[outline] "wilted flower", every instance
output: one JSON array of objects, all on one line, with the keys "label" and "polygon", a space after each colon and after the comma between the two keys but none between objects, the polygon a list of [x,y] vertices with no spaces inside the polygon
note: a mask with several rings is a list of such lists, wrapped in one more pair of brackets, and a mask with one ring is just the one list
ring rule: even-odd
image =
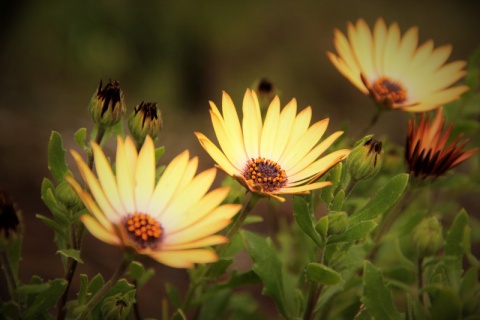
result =
[{"label": "wilted flower", "polygon": [[328,57],[338,70],[363,93],[368,94],[381,106],[388,109],[397,109],[413,112],[422,112],[437,108],[441,105],[457,99],[464,92],[468,90],[468,86],[450,86],[466,74],[464,61],[456,61],[446,64],[445,63],[451,52],[451,45],[445,45],[434,49],[433,41],[429,40],[417,48],[418,42],[418,27],[412,27],[402,37],[397,22],[387,27],[383,19],[379,18],[376,23],[372,32],[364,20],[360,18],[355,25],[349,22],[347,26],[348,32],[348,39],[340,30],[335,30],[334,43],[338,56],[328,51]]},{"label": "wilted flower", "polygon": [[280,101],[278,97],[274,98],[269,107],[263,123],[258,100],[255,92],[248,89],[243,99],[243,121],[241,126],[234,104],[228,94],[223,93],[222,104],[223,116],[214,103],[210,103],[211,108],[210,112],[213,125],[221,150],[202,133],[195,133],[201,144],[222,170],[237,180],[251,192],[275,198],[283,202],[285,199],[277,195],[307,193],[311,190],[321,188],[331,184],[330,182],[315,182],[332,167],[347,156],[350,150],[346,149],[338,150],[318,159],[343,132],[335,132],[319,144],[317,144],[327,129],[329,119],[325,119],[310,126],[311,114],[311,107],[306,108],[297,115],[297,104],[294,98],[280,113]]},{"label": "wilted flower", "polygon": [[463,135],[458,136],[454,141],[447,145],[448,140],[453,127],[453,123],[449,125],[447,129],[443,130],[445,119],[443,115],[443,108],[439,108],[434,119],[431,123],[428,115],[422,114],[417,126],[415,119],[410,119],[408,123],[408,133],[406,143],[405,158],[408,164],[408,169],[415,177],[419,177],[423,179],[429,177],[436,178],[466,160],[479,150],[479,147],[468,151],[462,151],[469,140],[460,141]]},{"label": "wilted flower", "polygon": [[135,107],[133,112],[130,115],[128,121],[128,126],[131,134],[134,139],[138,145],[142,145],[147,135],[149,135],[154,139],[157,137],[158,133],[162,127],[162,120],[160,111],[156,103],[152,102],[141,102],[141,104]]},{"label": "wilted flower", "polygon": [[12,201],[8,196],[6,192],[0,190],[0,250],[4,250],[9,244],[12,241],[16,238],[20,231],[20,220],[18,214]]},{"label": "wilted flower", "polygon": [[347,158],[346,163],[347,168],[350,173],[352,179],[356,181],[369,179],[377,175],[382,166],[383,159],[382,142],[373,139],[373,135],[369,135],[359,141],[355,146]]},{"label": "wilted flower", "polygon": [[94,122],[101,127],[106,128],[114,125],[120,121],[126,112],[126,106],[123,92],[120,88],[119,82],[115,80],[110,80],[102,89],[102,80],[100,83],[90,102],[88,110]]},{"label": "wilted flower", "polygon": [[156,184],[155,179],[155,154],[153,140],[148,135],[142,148],[138,153],[131,138],[127,137],[125,141],[118,136],[115,177],[109,162],[98,144],[92,142],[96,171],[98,175],[98,180],[77,152],[71,151],[80,171],[94,198],[71,177],[66,178],[76,191],[92,215],[82,215],[81,220],[92,234],[103,242],[125,248],[130,248],[141,254],[147,255],[161,263],[178,268],[190,268],[195,263],[205,263],[217,261],[218,257],[213,251],[203,247],[224,243],[228,240],[225,236],[213,234],[229,224],[232,218],[242,206],[233,204],[219,205],[228,194],[229,188],[219,188],[207,193],[216,175],[216,169],[212,168],[194,176],[197,169],[198,161],[196,157],[189,160],[189,152],[185,151],[171,161]]}]

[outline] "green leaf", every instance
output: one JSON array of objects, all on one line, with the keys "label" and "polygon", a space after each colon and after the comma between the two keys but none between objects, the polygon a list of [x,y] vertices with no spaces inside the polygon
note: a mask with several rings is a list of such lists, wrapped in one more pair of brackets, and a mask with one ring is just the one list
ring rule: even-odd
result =
[{"label": "green leaf", "polygon": [[17,303],[16,303],[12,301],[4,302],[0,299],[0,319],[21,319],[20,314],[20,309]]},{"label": "green leaf", "polygon": [[319,233],[322,238],[322,239],[326,239],[327,235],[329,220],[328,221],[328,216],[323,216],[323,217],[319,219],[315,227],[315,230]]},{"label": "green leaf", "polygon": [[65,290],[67,285],[67,281],[63,279],[56,279],[52,280],[45,284],[47,286],[39,285],[44,287],[44,289],[36,295],[33,301],[27,308],[22,315],[22,319],[33,319],[38,318],[40,314],[48,311],[48,309],[54,306],[57,300]]},{"label": "green leaf", "polygon": [[85,144],[86,136],[87,132],[86,128],[81,128],[75,132],[74,136],[74,140],[80,148],[81,148],[86,151],[88,151],[89,150],[87,146]]},{"label": "green leaf", "polygon": [[313,240],[318,247],[322,247],[324,244],[320,235],[315,229],[311,209],[309,205],[303,197],[297,196],[293,196],[294,208],[294,217],[301,230],[308,236]]},{"label": "green leaf", "polygon": [[203,302],[200,310],[200,314],[199,318],[200,320],[205,319],[222,319],[228,307],[230,298],[231,298],[232,294],[231,290],[227,289],[223,289],[213,296]]},{"label": "green leaf", "polygon": [[277,256],[272,244],[270,238],[265,239],[250,232],[246,231],[241,231],[241,234],[246,244],[246,248],[253,262],[253,270],[262,281],[264,287],[263,289],[263,293],[273,298],[280,313],[286,318],[290,318],[290,314],[285,296],[282,272],[282,266],[280,261]]},{"label": "green leaf", "polygon": [[342,163],[338,163],[330,170],[326,179],[326,181],[329,181],[333,184],[322,189],[321,198],[327,205],[328,206],[333,199],[334,197],[334,193],[337,188],[342,176],[343,167]]},{"label": "green leaf", "polygon": [[133,261],[129,266],[129,270],[128,274],[132,280],[136,282],[135,283],[136,287],[139,288],[143,286],[154,274],[154,269],[151,268],[147,270],[145,268],[141,263],[137,261]]},{"label": "green leaf", "polygon": [[177,288],[173,286],[173,285],[169,283],[165,283],[165,290],[167,294],[169,301],[173,308],[177,309],[180,308],[180,294]]},{"label": "green leaf", "polygon": [[83,261],[80,257],[80,250],[70,249],[61,249],[63,250],[58,250],[56,253],[60,254],[68,258],[71,258],[75,260],[80,263],[83,263]]},{"label": "green leaf", "polygon": [[364,221],[359,223],[348,229],[343,233],[339,235],[330,237],[327,242],[328,245],[343,242],[353,242],[364,239],[377,225],[376,223],[370,220],[371,221]]},{"label": "green leaf", "polygon": [[376,194],[366,205],[353,215],[350,217],[350,225],[354,225],[365,221],[374,219],[384,214],[392,208],[402,196],[408,183],[408,174],[403,173],[394,177],[382,188]]},{"label": "green leaf", "polygon": [[445,255],[450,255],[460,257],[462,257],[465,251],[464,240],[464,235],[467,228],[469,228],[468,215],[466,211],[462,209],[457,215],[454,220],[446,236]]},{"label": "green leaf", "polygon": [[399,320],[403,319],[401,315],[394,306],[390,290],[385,286],[381,272],[372,264],[368,261],[364,261],[363,283],[364,291],[361,301],[362,301],[373,318],[377,319],[388,320],[390,319]]},{"label": "green leaf", "polygon": [[231,258],[220,258],[218,261],[210,265],[210,271],[208,275],[209,279],[215,279],[226,272],[227,268],[233,263],[233,259]]},{"label": "green leaf", "polygon": [[461,319],[462,302],[456,293],[450,288],[431,288],[430,292],[431,304],[429,310],[431,315],[431,319],[440,320]]},{"label": "green leaf", "polygon": [[345,198],[345,192],[342,188],[342,190],[338,191],[330,205],[329,208],[330,211],[340,211],[342,208]]},{"label": "green leaf", "polygon": [[62,138],[60,134],[56,131],[52,131],[48,147],[48,168],[58,184],[64,180],[64,177],[68,170],[66,162],[65,154],[66,150],[62,147]]},{"label": "green leaf", "polygon": [[165,152],[165,148],[163,145],[162,147],[156,148],[155,151],[155,163],[159,163],[158,162],[164,154]]},{"label": "green leaf", "polygon": [[306,268],[305,273],[307,280],[311,282],[318,283],[326,285],[335,285],[343,281],[343,280],[340,274],[334,270],[324,265],[317,263],[309,263]]}]

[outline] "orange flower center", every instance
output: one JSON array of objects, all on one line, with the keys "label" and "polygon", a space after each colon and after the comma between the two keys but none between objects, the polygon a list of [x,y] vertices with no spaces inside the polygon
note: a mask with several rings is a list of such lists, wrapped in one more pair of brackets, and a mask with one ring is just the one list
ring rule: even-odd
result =
[{"label": "orange flower center", "polygon": [[403,85],[397,81],[394,81],[386,77],[381,77],[375,81],[372,86],[372,90],[379,96],[381,100],[386,101],[384,100],[389,100],[395,103],[401,103],[406,100],[407,92]]},{"label": "orange flower center", "polygon": [[163,229],[158,221],[147,214],[139,213],[135,213],[128,216],[125,220],[125,227],[131,239],[135,242],[142,248],[146,248],[147,246],[151,248],[155,248],[158,241],[161,237],[163,232]]},{"label": "orange flower center", "polygon": [[248,161],[245,169],[243,174],[246,179],[255,183],[256,184],[261,186],[263,191],[272,192],[281,188],[286,185],[287,181],[285,170],[281,169],[281,166],[275,162],[267,159],[258,157],[257,159],[252,159]]}]

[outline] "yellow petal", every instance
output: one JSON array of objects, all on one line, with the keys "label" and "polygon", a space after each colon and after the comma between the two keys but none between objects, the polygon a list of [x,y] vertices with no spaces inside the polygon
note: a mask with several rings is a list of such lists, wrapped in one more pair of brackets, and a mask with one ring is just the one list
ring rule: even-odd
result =
[{"label": "yellow petal", "polygon": [[200,248],[208,246],[216,245],[228,242],[228,238],[224,236],[220,235],[212,235],[201,239],[186,243],[181,244],[177,244],[171,245],[167,243],[162,243],[162,250],[183,250],[187,249]]},{"label": "yellow petal", "polygon": [[131,167],[132,161],[131,162],[132,157],[127,154],[124,142],[120,136],[117,139],[116,167],[117,182],[118,190],[124,207],[126,211],[125,214],[133,213],[136,211],[135,204],[135,186],[134,181],[135,167]]},{"label": "yellow petal", "polygon": [[181,191],[182,190],[188,185],[189,185],[194,177],[196,172],[198,168],[198,157],[193,157],[193,158],[189,160],[187,165],[184,171],[179,184],[177,188],[177,190]]},{"label": "yellow petal", "polygon": [[248,89],[247,90],[244,96],[243,105],[243,126],[244,142],[245,148],[248,158],[255,158],[259,156],[260,148],[260,139],[262,131],[262,122],[260,110],[258,103],[259,100],[255,101],[256,97],[255,93]]},{"label": "yellow petal", "polygon": [[[397,23],[392,23],[388,29],[387,39],[385,44],[385,48],[383,60],[383,70],[387,71],[388,70],[395,70],[395,65],[397,61],[398,57],[397,58],[397,53],[399,49],[400,39],[400,31],[399,27]],[[395,78],[398,77],[398,74],[393,74],[388,76],[390,76]]]},{"label": "yellow petal", "polygon": [[110,204],[110,203],[106,197],[102,188],[97,179],[87,165],[83,160],[78,153],[73,150],[71,152],[84,179],[90,188],[92,194],[101,210],[109,221],[117,221],[122,212],[116,212],[114,208]]},{"label": "yellow petal", "polygon": [[351,150],[344,149],[342,150],[338,150],[333,152],[326,156],[319,159],[303,170],[295,174],[288,177],[289,181],[289,185],[301,180],[307,179],[307,178],[325,173],[327,171],[337,163],[346,157]]},{"label": "yellow petal", "polygon": [[117,246],[121,245],[121,241],[116,235],[116,234],[102,227],[102,225],[98,223],[98,221],[92,217],[88,215],[82,215],[80,218],[82,222],[92,235],[103,242],[108,244]]},{"label": "yellow petal", "polygon": [[234,104],[230,96],[226,92],[222,92],[222,110],[225,126],[228,130],[231,135],[232,143],[240,149],[239,152],[241,152],[243,157],[241,158],[246,158],[246,153],[244,144],[243,135],[239,118]]},{"label": "yellow petal", "polygon": [[260,155],[265,158],[270,159],[274,149],[277,147],[276,143],[276,139],[278,128],[280,116],[280,101],[277,95],[271,102],[267,112],[262,132],[260,144]]},{"label": "yellow petal", "polygon": [[292,99],[284,108],[281,112],[277,131],[276,136],[276,141],[275,146],[271,152],[270,159],[278,163],[279,156],[283,153],[288,142],[289,135],[290,135],[294,124],[296,115],[297,105],[296,99]]},{"label": "yellow petal", "polygon": [[345,77],[354,85],[365,94],[368,94],[368,90],[361,79],[361,72],[360,68],[356,67],[354,68],[350,68],[345,61],[337,57],[331,53],[327,51],[327,56],[341,74]]},{"label": "yellow petal", "polygon": [[135,174],[135,205],[137,212],[147,213],[150,200],[151,199],[155,184],[155,154],[153,141],[150,136],[147,136],[138,156]]},{"label": "yellow petal", "polygon": [[218,256],[213,251],[204,249],[196,249],[194,250],[165,251],[156,252],[149,254],[152,258],[161,263],[171,267],[178,268],[193,268],[195,263],[209,263],[218,261]]},{"label": "yellow petal", "polygon": [[[374,60],[375,68],[377,72],[376,77],[382,76],[386,74],[383,68],[383,62],[384,56],[385,46],[387,35],[387,28],[385,23],[383,19],[379,18],[376,22],[374,28],[374,37],[373,35],[374,43]],[[363,92],[366,93],[368,92]]]},{"label": "yellow petal", "polygon": [[189,151],[186,150],[175,157],[166,168],[159,180],[153,192],[147,212],[152,216],[159,220],[162,217],[163,211],[176,191],[178,186],[179,185],[186,168],[189,162]]},{"label": "yellow petal", "polygon": [[397,54],[396,64],[391,65],[392,69],[388,70],[385,70],[385,74],[397,78],[401,78],[405,70],[411,62],[415,53],[417,47],[418,41],[418,27],[412,27],[405,33],[402,39]]},{"label": "yellow petal", "polygon": [[307,107],[299,113],[295,119],[293,127],[291,132],[289,136],[287,144],[283,152],[278,159],[277,163],[283,163],[286,157],[288,157],[291,149],[292,148],[299,143],[299,139],[305,134],[309,127],[310,122],[312,114],[311,107]]},{"label": "yellow petal", "polygon": [[[205,150],[212,158],[228,175],[232,175],[240,173],[238,169],[229,161],[222,151],[217,148],[206,136],[199,132],[195,132],[195,134],[199,140],[200,143]],[[245,159],[246,164],[247,159]]]},{"label": "yellow petal", "polygon": [[350,22],[348,25],[348,32],[351,45],[357,59],[361,72],[365,74],[370,77],[374,74],[373,53],[373,48],[372,35],[370,30],[367,24],[362,18],[357,21],[356,29]]},{"label": "yellow petal", "polygon": [[303,193],[307,193],[311,190],[314,190],[322,188],[331,185],[332,183],[328,181],[323,181],[321,182],[317,182],[305,185],[294,187],[289,187],[283,188],[277,191],[278,194],[292,194]]}]

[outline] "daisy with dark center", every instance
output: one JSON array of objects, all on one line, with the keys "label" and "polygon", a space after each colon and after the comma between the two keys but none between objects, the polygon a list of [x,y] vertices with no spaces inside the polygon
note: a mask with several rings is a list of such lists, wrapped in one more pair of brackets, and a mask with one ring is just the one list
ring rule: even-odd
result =
[{"label": "daisy with dark center", "polygon": [[456,61],[445,64],[452,50],[451,45],[445,45],[434,49],[433,40],[428,40],[418,48],[418,27],[411,27],[402,37],[398,23],[393,23],[387,28],[384,20],[380,18],[376,22],[372,32],[364,20],[360,18],[355,25],[349,22],[347,26],[347,37],[340,30],[335,30],[334,44],[338,55],[327,51],[328,57],[338,70],[363,93],[368,94],[384,109],[396,109],[412,112],[424,112],[438,107],[459,98],[461,94],[468,90],[467,85],[451,86],[466,74],[464,61]]},{"label": "daisy with dark center", "polygon": [[206,247],[223,243],[229,240],[224,236],[214,234],[229,224],[233,216],[239,211],[241,206],[233,204],[219,205],[228,194],[229,188],[220,188],[207,193],[216,175],[216,169],[212,168],[195,176],[198,163],[198,158],[189,159],[189,152],[185,151],[171,161],[156,184],[155,179],[155,154],[153,140],[147,135],[144,145],[138,153],[131,138],[127,137],[125,141],[119,137],[116,158],[116,177],[103,151],[96,143],[92,142],[97,178],[77,152],[71,151],[80,171],[92,194],[82,189],[74,179],[67,178],[92,215],[84,214],[80,219],[93,235],[104,242],[140,254],[147,255],[161,263],[175,268],[191,268],[196,263],[207,263],[217,261],[217,254]]},{"label": "daisy with dark center", "polygon": [[422,179],[429,178],[435,178],[442,175],[452,168],[458,165],[476,153],[480,148],[476,148],[468,151],[463,150],[468,140],[461,141],[462,134],[449,144],[447,144],[451,132],[453,127],[453,122],[444,131],[445,118],[443,114],[443,108],[439,108],[434,119],[430,122],[429,115],[422,114],[418,123],[413,119],[409,120],[408,127],[408,133],[406,143],[405,158],[408,164],[409,172],[415,176]]},{"label": "daisy with dark center", "polygon": [[250,191],[261,196],[271,197],[284,202],[283,194],[307,194],[312,190],[328,186],[330,182],[316,181],[332,167],[347,156],[350,150],[344,149],[335,151],[323,157],[320,157],[343,132],[337,131],[319,143],[327,128],[329,120],[325,119],[310,126],[311,114],[310,106],[297,114],[297,104],[295,99],[291,100],[281,112],[279,97],[274,98],[269,106],[264,123],[262,119],[259,104],[255,91],[247,90],[243,102],[243,120],[241,124],[235,107],[229,95],[223,92],[222,105],[222,114],[213,102],[210,102],[212,122],[221,150],[216,145],[202,133],[195,133],[202,146],[216,162],[218,167],[237,180]]}]

